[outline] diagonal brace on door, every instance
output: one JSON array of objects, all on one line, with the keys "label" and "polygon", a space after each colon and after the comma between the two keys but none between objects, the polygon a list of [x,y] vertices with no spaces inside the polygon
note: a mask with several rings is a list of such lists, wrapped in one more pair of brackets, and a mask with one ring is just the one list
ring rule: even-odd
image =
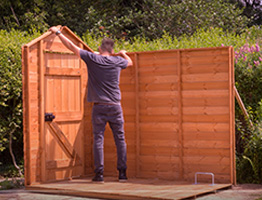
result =
[{"label": "diagonal brace on door", "polygon": [[72,159],[79,159],[80,161],[80,157],[74,149],[73,147],[68,140],[62,131],[59,127],[56,122],[51,121],[46,123],[49,125],[50,129],[51,130],[53,134],[56,138],[60,146],[64,149],[68,156]]}]

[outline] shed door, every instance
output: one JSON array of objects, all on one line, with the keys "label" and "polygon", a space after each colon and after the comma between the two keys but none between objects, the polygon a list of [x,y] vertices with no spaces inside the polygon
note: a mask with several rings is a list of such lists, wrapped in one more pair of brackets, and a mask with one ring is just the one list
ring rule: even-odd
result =
[{"label": "shed door", "polygon": [[[45,118],[45,121],[43,127],[42,144],[44,148],[41,160],[41,180],[44,182],[65,179],[77,176],[83,175],[84,171],[84,154],[83,150],[84,144],[83,130],[84,130],[82,121],[83,117],[83,87],[81,63],[80,59],[72,53],[68,53],[45,51],[43,55],[44,65],[43,91],[44,95],[43,100],[45,116],[50,116]],[[56,117],[52,121],[48,121],[53,114]]]}]

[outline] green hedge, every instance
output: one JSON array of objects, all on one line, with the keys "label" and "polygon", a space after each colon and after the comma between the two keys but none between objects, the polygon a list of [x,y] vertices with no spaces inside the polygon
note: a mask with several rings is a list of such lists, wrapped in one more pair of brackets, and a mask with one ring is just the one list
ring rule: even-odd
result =
[{"label": "green hedge", "polygon": [[0,124],[0,164],[9,163],[11,159],[6,148],[8,149],[9,135],[11,131],[14,131],[13,137],[15,146],[14,150],[21,158],[23,150],[22,123],[22,84],[21,61],[21,49],[22,45],[27,43],[33,39],[40,35],[40,33],[36,33],[29,35],[28,33],[14,30],[8,32],[4,30],[0,30],[0,89],[0,119],[1,117]]},{"label": "green hedge", "polygon": [[[130,52],[155,50],[170,49],[196,48],[207,47],[232,46],[237,49],[243,46],[247,43],[251,44],[255,44],[258,37],[262,38],[262,30],[258,27],[254,27],[247,29],[240,35],[233,32],[226,32],[221,29],[223,28],[212,28],[206,29],[199,29],[191,36],[184,35],[179,37],[172,36],[168,33],[165,33],[161,38],[149,41],[144,37],[133,37],[130,42],[123,39],[116,40],[115,50],[116,52],[122,49],[125,49]],[[97,37],[89,33],[85,33],[82,37],[83,41],[90,47],[95,50],[97,49],[103,37]],[[105,34],[104,36],[109,36]]]}]

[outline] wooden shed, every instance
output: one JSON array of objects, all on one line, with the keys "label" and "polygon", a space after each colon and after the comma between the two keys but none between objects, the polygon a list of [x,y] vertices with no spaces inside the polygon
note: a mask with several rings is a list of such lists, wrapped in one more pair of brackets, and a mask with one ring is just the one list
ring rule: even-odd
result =
[{"label": "wooden shed", "polygon": [[[236,183],[235,169],[234,80],[234,54],[232,46],[211,48],[165,50],[129,53],[134,65],[122,71],[121,75],[120,86],[122,94],[122,103],[125,121],[125,128],[127,145],[128,171],[128,177],[132,180],[158,180],[170,182],[186,182],[193,185],[197,174],[198,182],[211,183],[211,172],[216,184],[221,183],[224,187]],[[88,178],[93,176],[92,134],[91,114],[92,104],[86,101],[87,71],[86,64],[65,47],[56,35],[47,32],[22,47],[23,72],[24,146],[25,174],[25,185],[31,189],[35,186],[48,185],[47,183],[76,178]],[[117,181],[116,158],[116,150],[110,128],[106,127],[104,148],[105,156],[105,177],[114,177]],[[62,32],[78,46],[86,50],[93,51],[67,27],[62,27]]]}]

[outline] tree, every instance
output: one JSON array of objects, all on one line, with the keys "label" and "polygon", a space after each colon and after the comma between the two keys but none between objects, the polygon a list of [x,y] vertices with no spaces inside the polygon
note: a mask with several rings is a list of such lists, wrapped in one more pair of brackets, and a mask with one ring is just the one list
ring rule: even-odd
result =
[{"label": "tree", "polygon": [[262,1],[260,0],[231,0],[232,3],[237,3],[238,7],[244,10],[242,14],[250,19],[251,19],[249,26],[256,25],[261,25],[262,23]]},{"label": "tree", "polygon": [[99,18],[100,17],[92,7],[91,4],[92,1],[88,0],[66,0],[62,1],[58,0],[52,0],[50,1],[46,1],[45,4],[44,9],[48,11],[48,16],[46,21],[49,26],[57,25],[61,25],[70,27],[70,29],[76,32],[80,35],[81,35],[88,30],[92,28],[95,23]]},{"label": "tree", "polygon": [[194,33],[197,29],[201,28],[218,27],[228,31],[234,31],[239,34],[248,24],[248,18],[241,16],[241,9],[236,8],[235,4],[231,4],[222,0],[218,0],[214,1],[210,0],[189,0],[185,1],[171,0],[147,0],[133,1],[113,0],[116,5],[114,8],[116,10],[112,12],[112,6],[106,5],[103,0],[101,0],[92,4],[99,15],[101,19],[94,27],[91,31],[96,32],[99,27],[103,27],[103,31],[119,38],[119,37],[128,35],[129,37],[140,36],[144,36],[149,39],[152,39],[160,37],[166,32],[170,33],[171,35],[180,36],[184,34],[190,35]]},{"label": "tree", "polygon": [[43,9],[42,9],[44,5],[45,5],[44,0],[13,0],[11,1],[7,0],[3,0],[1,1],[0,2],[0,23],[1,29],[5,29],[10,31],[13,28],[30,31],[37,30],[43,31],[47,29],[48,25],[47,26],[46,20],[47,12]]},{"label": "tree", "polygon": [[4,29],[17,28],[21,30],[30,30],[34,29],[42,31],[53,25],[65,25],[69,27],[80,36],[87,31],[96,34],[108,34],[113,37],[120,38],[131,38],[137,36],[144,36],[148,39],[160,38],[166,32],[176,36],[180,36],[184,34],[190,35],[200,28],[218,27],[228,31],[233,31],[240,33],[245,26],[249,23],[247,17],[241,15],[243,10],[237,8],[235,4],[230,3],[226,0],[189,0],[185,1],[179,0],[138,0],[134,1],[128,0],[98,0],[94,1],[86,0],[67,0],[63,1],[55,0],[46,1],[42,0],[16,0],[12,1],[4,0],[0,4],[0,24]]}]

